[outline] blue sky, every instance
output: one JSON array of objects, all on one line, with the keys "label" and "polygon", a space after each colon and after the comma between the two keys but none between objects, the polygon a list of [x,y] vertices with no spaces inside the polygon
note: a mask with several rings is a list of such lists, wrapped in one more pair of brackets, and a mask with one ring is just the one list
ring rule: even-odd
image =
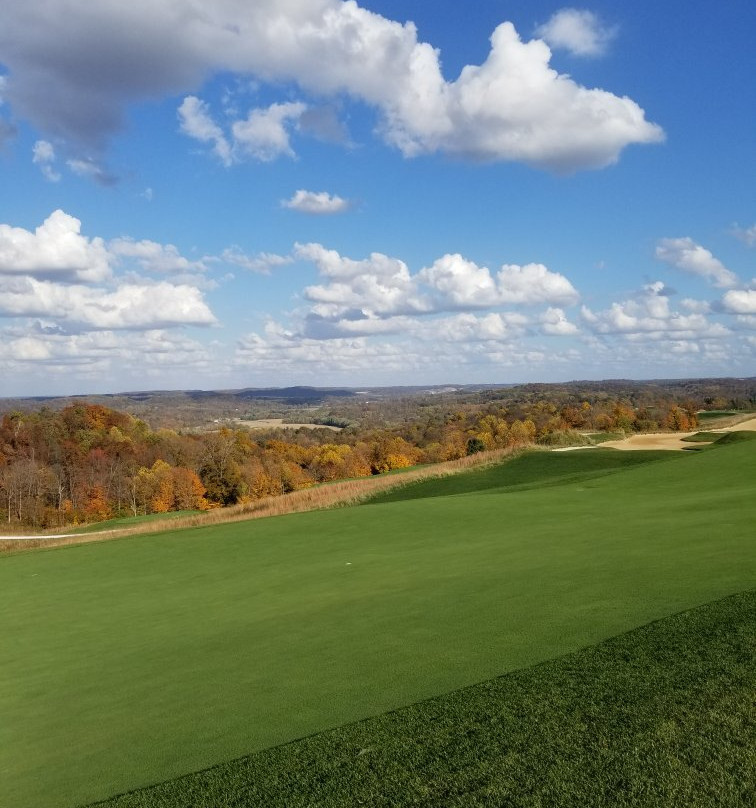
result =
[{"label": "blue sky", "polygon": [[380,0],[201,0],[48,0],[5,8],[0,41],[0,396],[255,386],[474,383],[753,375],[756,352],[756,113],[756,7],[746,0],[563,4],[482,0],[471,4]]}]

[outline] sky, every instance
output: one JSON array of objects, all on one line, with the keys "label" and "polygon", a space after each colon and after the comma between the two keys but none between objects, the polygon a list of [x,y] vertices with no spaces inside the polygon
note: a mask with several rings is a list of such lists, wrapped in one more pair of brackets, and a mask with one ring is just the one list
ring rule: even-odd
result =
[{"label": "sky", "polygon": [[756,375],[756,8],[750,0],[645,0],[585,3],[424,0],[47,0],[24,4],[4,0],[0,30],[0,396],[65,395],[156,389],[222,389],[277,386],[496,384],[618,378],[642,379]]}]

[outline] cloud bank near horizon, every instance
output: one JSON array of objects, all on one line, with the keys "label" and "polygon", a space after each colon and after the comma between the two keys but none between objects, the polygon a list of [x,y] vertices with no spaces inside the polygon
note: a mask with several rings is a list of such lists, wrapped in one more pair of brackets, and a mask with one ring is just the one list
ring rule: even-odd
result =
[{"label": "cloud bank near horizon", "polygon": [[[289,255],[266,253],[248,256],[234,246],[199,258],[187,258],[177,246],[129,236],[108,239],[84,234],[81,221],[58,209],[32,230],[0,222],[0,366],[7,372],[70,374],[85,380],[116,367],[132,374],[237,374],[296,373],[299,378],[344,379],[351,374],[380,370],[385,374],[430,373],[437,366],[479,368],[532,368],[546,364],[579,367],[588,355],[619,363],[632,345],[643,343],[648,362],[665,361],[669,355],[693,361],[720,360],[733,350],[752,350],[756,342],[748,333],[756,330],[756,281],[742,282],[706,249],[688,237],[658,240],[658,263],[704,278],[712,292],[706,299],[684,298],[675,304],[676,292],[660,280],[649,283],[632,296],[597,310],[566,276],[540,263],[503,263],[493,270],[458,253],[447,253],[413,272],[404,260],[377,251],[356,259],[316,242],[295,243]],[[315,283],[303,282],[294,296],[298,305],[280,318],[268,317],[264,329],[202,341],[189,334],[188,329],[212,327],[218,333],[226,328],[213,309],[212,296],[219,283],[215,276],[231,265],[270,278],[275,271],[289,272],[292,263],[315,274]]]}]

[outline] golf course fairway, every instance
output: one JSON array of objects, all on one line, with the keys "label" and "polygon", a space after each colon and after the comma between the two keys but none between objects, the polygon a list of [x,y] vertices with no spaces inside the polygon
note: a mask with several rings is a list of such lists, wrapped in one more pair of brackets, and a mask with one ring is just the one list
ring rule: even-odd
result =
[{"label": "golf course fairway", "polygon": [[[754,587],[756,579],[756,442],[736,443],[659,462],[638,463],[545,486],[495,487],[459,494],[409,499],[12,555],[0,559],[0,599],[6,619],[0,651],[0,773],[2,804],[14,808],[69,808],[166,779],[545,661],[665,616]],[[579,451],[568,460],[579,470]]]}]

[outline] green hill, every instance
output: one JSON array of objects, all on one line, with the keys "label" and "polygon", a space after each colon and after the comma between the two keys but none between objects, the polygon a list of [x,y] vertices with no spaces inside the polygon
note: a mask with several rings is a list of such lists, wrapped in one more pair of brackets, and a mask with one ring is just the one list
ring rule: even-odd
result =
[{"label": "green hill", "polygon": [[565,484],[600,476],[655,462],[681,459],[676,453],[657,451],[641,451],[625,452],[609,449],[581,449],[576,451],[557,452],[545,451],[529,451],[501,464],[461,474],[429,479],[410,484],[377,495],[369,501],[373,504],[487,491],[511,491]]},{"label": "green hill", "polygon": [[[662,462],[651,462],[595,476],[595,468],[571,466],[566,473],[584,476],[558,485],[513,487],[381,503],[15,555],[0,559],[0,599],[6,620],[0,652],[0,762],[4,803],[14,808],[72,806],[167,779],[541,663],[663,617],[753,587],[756,556],[752,527],[756,522],[754,443],[740,442]],[[569,463],[594,463],[599,449],[569,453]],[[448,778],[444,759],[428,762]]]},{"label": "green hill", "polygon": [[742,431],[733,431],[725,433],[716,440],[716,445],[721,446],[736,443],[747,442],[756,439],[756,432],[752,431],[740,430]]}]

